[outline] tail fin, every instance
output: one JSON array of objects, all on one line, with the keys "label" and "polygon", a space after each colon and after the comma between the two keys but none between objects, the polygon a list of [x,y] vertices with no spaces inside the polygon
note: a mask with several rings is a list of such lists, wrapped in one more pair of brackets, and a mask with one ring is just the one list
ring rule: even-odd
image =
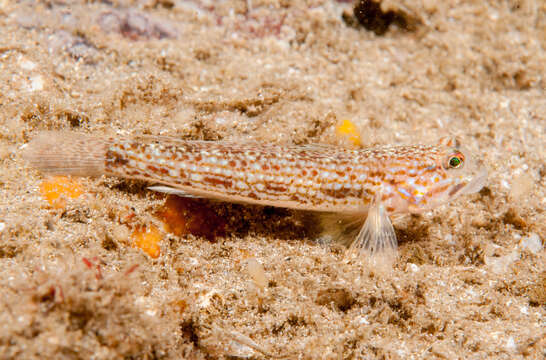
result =
[{"label": "tail fin", "polygon": [[54,131],[49,131],[41,133],[30,142],[24,150],[23,157],[34,167],[45,173],[60,175],[91,176],[99,176],[104,173],[106,156],[109,140],[98,138],[83,134],[70,132]]}]

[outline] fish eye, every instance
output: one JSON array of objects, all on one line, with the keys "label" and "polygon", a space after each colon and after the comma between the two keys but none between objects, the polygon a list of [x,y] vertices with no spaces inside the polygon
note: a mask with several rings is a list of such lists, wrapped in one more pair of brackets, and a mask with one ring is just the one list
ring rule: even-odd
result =
[{"label": "fish eye", "polygon": [[448,161],[448,167],[452,169],[460,168],[463,164],[463,160],[462,156],[458,155],[454,155],[450,157]]}]

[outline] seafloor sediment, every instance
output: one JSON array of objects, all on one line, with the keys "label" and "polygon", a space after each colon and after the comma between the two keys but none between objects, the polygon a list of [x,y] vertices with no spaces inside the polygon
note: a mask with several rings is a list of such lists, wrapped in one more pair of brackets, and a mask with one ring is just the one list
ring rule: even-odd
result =
[{"label": "seafloor sediment", "polygon": [[[102,359],[263,358],[285,354],[288,358],[467,359],[544,358],[546,301],[545,239],[546,9],[542,1],[384,1],[380,8],[364,3],[368,16],[353,13],[353,4],[346,1],[199,1],[166,0],[118,1],[0,1],[0,358]],[[76,179],[84,194],[53,206],[43,196],[44,176],[28,166],[20,155],[25,144],[41,130],[65,130],[103,135],[155,134],[195,139],[307,144],[320,143],[348,146],[335,132],[336,124],[349,118],[360,131],[362,145],[433,143],[446,134],[459,136],[489,167],[488,185],[480,192],[423,214],[399,217],[394,223],[399,240],[399,256],[392,271],[377,270],[364,261],[346,261],[342,245],[316,242],[317,224],[309,213],[197,200],[173,207],[186,215],[181,231],[161,231],[166,197],[148,190],[147,184],[111,178]],[[135,248],[135,231],[160,228],[157,252]],[[210,221],[222,231],[209,231]]]}]

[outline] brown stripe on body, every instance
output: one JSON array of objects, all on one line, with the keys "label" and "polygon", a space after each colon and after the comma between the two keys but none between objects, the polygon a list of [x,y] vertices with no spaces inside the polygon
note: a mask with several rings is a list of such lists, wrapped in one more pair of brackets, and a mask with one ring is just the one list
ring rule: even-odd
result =
[{"label": "brown stripe on body", "polygon": [[232,187],[233,183],[231,180],[225,177],[219,177],[205,176],[203,180],[205,184],[208,184],[213,187],[221,187],[225,189],[229,189]]}]

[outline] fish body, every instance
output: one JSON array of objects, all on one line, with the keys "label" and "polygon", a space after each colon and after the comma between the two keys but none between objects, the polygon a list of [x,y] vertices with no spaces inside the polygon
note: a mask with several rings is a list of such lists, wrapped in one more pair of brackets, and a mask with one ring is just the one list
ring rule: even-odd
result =
[{"label": "fish body", "polygon": [[[34,166],[48,173],[87,176],[107,175],[162,184],[159,190],[227,201],[360,216],[368,218],[360,233],[367,228],[371,235],[359,234],[353,245],[374,252],[383,248],[396,248],[396,238],[388,217],[393,214],[422,212],[449,201],[463,194],[477,191],[483,186],[487,174],[484,167],[455,139],[447,138],[434,145],[393,146],[364,149],[348,149],[319,145],[285,145],[215,141],[191,141],[166,137],[144,136],[132,138],[101,138],[75,134],[47,133],[39,136],[28,146],[26,157]],[[386,239],[377,239],[378,234],[386,231]],[[375,225],[367,224],[373,220]]]}]

